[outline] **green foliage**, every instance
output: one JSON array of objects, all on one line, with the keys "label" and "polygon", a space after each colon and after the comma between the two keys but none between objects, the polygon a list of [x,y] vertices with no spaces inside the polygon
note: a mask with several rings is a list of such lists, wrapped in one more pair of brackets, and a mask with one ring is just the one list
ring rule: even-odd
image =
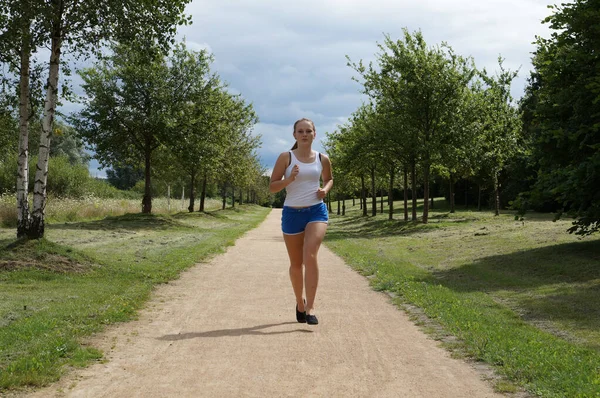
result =
[{"label": "green foliage", "polygon": [[[159,192],[165,194],[165,185],[181,187],[182,182],[188,191],[193,190],[190,207],[193,208],[193,196],[198,190],[199,180],[206,178],[211,181],[227,181],[241,187],[249,187],[262,172],[254,150],[258,147],[259,137],[250,134],[257,119],[252,107],[239,96],[229,94],[216,75],[210,73],[211,56],[205,51],[191,52],[181,42],[167,58],[155,47],[144,48],[134,45],[118,45],[113,48],[113,54],[105,58],[94,67],[80,71],[88,97],[84,109],[72,118],[78,131],[95,151],[97,157],[103,165],[122,171],[144,165],[144,180],[130,181],[126,184],[138,192],[143,182],[144,202]],[[155,179],[159,184],[152,184],[150,179]]]},{"label": "green foliage", "polygon": [[17,150],[18,132],[18,124],[17,119],[14,114],[14,105],[9,97],[9,95],[5,90],[4,84],[0,89],[0,164],[4,161]]},{"label": "green foliage", "polygon": [[49,158],[49,165],[47,191],[58,197],[63,197],[80,198],[88,194],[87,184],[90,179],[88,168],[84,165],[78,164],[72,165],[67,157],[63,156]]},{"label": "green foliage", "polygon": [[122,190],[126,190],[130,189],[135,186],[138,182],[143,180],[144,176],[143,169],[133,167],[128,165],[122,166],[112,166],[112,169],[107,170],[107,181],[113,186],[118,189]]},{"label": "green foliage", "polygon": [[577,0],[553,7],[555,13],[544,20],[554,31],[549,39],[538,38],[536,51],[533,60],[534,67],[522,105],[524,116],[525,129],[532,146],[533,161],[538,172],[536,181],[532,190],[523,195],[518,203],[522,210],[554,200],[563,212],[577,219],[569,231],[584,235],[600,231],[600,124],[598,120],[600,113],[600,50],[598,38],[598,19],[600,15],[600,5],[597,1]]},{"label": "green foliage", "polygon": [[[392,175],[397,169],[410,170],[413,189],[417,186],[416,176],[419,170],[423,185],[424,196],[429,199],[431,171],[448,176],[459,173],[465,175],[473,172],[474,167],[470,158],[474,157],[473,144],[477,122],[470,87],[476,71],[472,60],[456,54],[450,46],[444,43],[440,46],[428,46],[421,32],[411,33],[404,28],[402,38],[394,41],[387,34],[377,57],[377,65],[365,66],[362,62],[349,64],[362,76],[363,91],[370,96],[373,102],[370,112],[364,113],[365,104],[359,108],[350,128],[340,129],[337,145],[343,146],[336,153],[343,154],[350,148],[352,155],[340,155],[342,168],[345,172],[358,165],[370,168],[373,181],[374,168]],[[427,199],[423,214],[423,223],[428,221],[428,202]],[[342,135],[351,132],[346,139]]]}]

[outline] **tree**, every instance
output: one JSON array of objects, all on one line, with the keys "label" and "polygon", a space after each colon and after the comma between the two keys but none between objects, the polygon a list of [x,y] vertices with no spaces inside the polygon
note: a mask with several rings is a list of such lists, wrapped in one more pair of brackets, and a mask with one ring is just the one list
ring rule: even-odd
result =
[{"label": "tree", "polygon": [[523,195],[519,202],[522,209],[549,200],[556,202],[563,213],[576,218],[569,232],[584,235],[600,231],[600,124],[598,120],[600,113],[600,42],[598,38],[598,19],[600,15],[600,3],[596,1],[576,0],[574,2],[552,7],[555,13],[544,20],[554,30],[549,39],[537,38],[537,47],[533,59],[534,70],[530,77],[525,99],[524,116],[525,130],[532,145],[532,158],[537,166],[537,176],[533,189]]},{"label": "tree", "polygon": [[197,181],[200,177],[202,181],[202,188],[200,211],[204,211],[204,196],[208,178],[214,174],[218,159],[227,144],[225,136],[222,129],[224,122],[228,116],[230,96],[225,90],[217,75],[210,71],[212,56],[204,50],[197,52],[187,50],[183,43],[174,50],[170,69],[173,81],[181,83],[172,93],[175,97],[170,100],[173,105],[171,112],[172,122],[168,128],[174,132],[168,135],[167,149],[173,154],[173,161],[179,174],[184,174],[190,185],[190,203],[188,208],[190,212],[194,211]]},{"label": "tree", "polygon": [[118,189],[123,190],[128,190],[135,186],[137,182],[144,179],[144,173],[143,169],[134,167],[129,165],[117,166],[119,165],[113,165],[112,168],[106,171],[107,177],[107,181],[113,186]]},{"label": "tree", "polygon": [[459,107],[462,96],[474,74],[474,68],[468,60],[458,55],[445,43],[437,47],[428,47],[421,32],[410,33],[404,28],[404,38],[394,41],[386,34],[384,44],[379,45],[381,52],[378,56],[378,70],[371,65],[367,68],[361,63],[351,64],[364,80],[364,91],[379,102],[385,100],[391,102],[391,106],[402,120],[401,124],[413,135],[411,144],[418,148],[418,154],[423,176],[424,198],[423,223],[427,223],[429,208],[429,184],[432,166],[440,162],[441,155],[448,144],[450,132],[448,128],[452,123],[456,111]]},{"label": "tree", "polygon": [[226,102],[225,113],[222,118],[222,122],[218,125],[224,135],[227,145],[216,160],[218,166],[216,176],[222,187],[223,204],[225,207],[227,187],[231,187],[232,191],[236,187],[243,187],[256,177],[252,173],[257,169],[253,166],[257,157],[255,151],[260,145],[260,136],[252,136],[253,126],[258,122],[258,118],[253,109],[252,104],[247,104],[241,96],[227,96],[230,100]]},{"label": "tree", "polygon": [[142,2],[131,0],[85,0],[53,0],[49,1],[31,0],[36,4],[46,5],[41,12],[34,15],[32,20],[41,21],[40,30],[34,32],[42,37],[44,42],[50,45],[50,56],[41,134],[34,190],[34,198],[31,222],[27,233],[30,238],[41,238],[44,233],[44,215],[49,155],[58,95],[59,69],[62,53],[69,52],[80,55],[100,50],[103,43],[112,39],[125,42],[157,43],[163,49],[168,48],[175,33],[177,25],[189,22],[183,15],[184,6],[191,0],[150,0]]},{"label": "tree", "polygon": [[499,174],[509,160],[520,151],[519,138],[521,130],[521,121],[518,114],[518,109],[514,106],[510,92],[511,82],[517,76],[517,72],[505,70],[502,65],[502,58],[499,59],[500,73],[495,77],[490,77],[483,71],[481,76],[487,87],[479,93],[480,97],[479,106],[473,105],[480,113],[480,128],[479,135],[476,140],[476,147],[474,151],[479,158],[480,170],[490,176],[494,187],[494,209],[495,215],[499,215],[500,207],[500,195]]},{"label": "tree", "polygon": [[[16,71],[18,76],[18,89],[19,129],[17,183],[17,237],[24,237],[30,229],[30,216],[28,199],[29,173],[29,122],[34,117],[36,105],[35,100],[37,92],[35,83],[41,81],[35,77],[39,75],[40,67],[31,68],[31,56],[33,51],[44,42],[45,21],[40,16],[47,12],[47,3],[37,0],[5,0],[0,5],[0,62],[7,64],[12,71]],[[12,82],[3,75],[3,85]],[[32,81],[35,88],[32,91]],[[39,83],[37,89],[41,89]]]},{"label": "tree", "polygon": [[171,121],[171,100],[175,97],[174,92],[181,82],[170,79],[170,72],[167,61],[159,49],[155,47],[145,48],[121,44],[113,47],[113,54],[96,64],[95,68],[83,69],[80,74],[84,82],[82,86],[88,98],[84,103],[84,108],[73,117],[73,123],[88,145],[92,146],[100,163],[105,166],[113,165],[134,167],[143,164],[145,185],[142,209],[143,213],[151,213],[152,205],[151,173],[152,161],[152,154],[162,143],[174,139],[167,136],[174,131],[167,129]]}]

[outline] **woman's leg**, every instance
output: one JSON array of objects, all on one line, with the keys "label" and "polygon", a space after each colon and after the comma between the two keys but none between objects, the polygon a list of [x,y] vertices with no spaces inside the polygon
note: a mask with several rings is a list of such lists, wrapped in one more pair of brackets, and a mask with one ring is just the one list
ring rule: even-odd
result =
[{"label": "woman's leg", "polygon": [[284,234],[284,238],[290,261],[289,273],[299,312],[305,312],[303,297],[303,250],[305,233],[299,233],[301,234],[291,235]]},{"label": "woman's leg", "polygon": [[310,222],[305,229],[304,248],[303,256],[305,268],[305,278],[306,298],[307,302],[306,309],[307,314],[312,314],[313,312],[314,302],[318,285],[319,273],[317,258],[318,251],[325,235],[327,228],[327,223],[321,222]]}]

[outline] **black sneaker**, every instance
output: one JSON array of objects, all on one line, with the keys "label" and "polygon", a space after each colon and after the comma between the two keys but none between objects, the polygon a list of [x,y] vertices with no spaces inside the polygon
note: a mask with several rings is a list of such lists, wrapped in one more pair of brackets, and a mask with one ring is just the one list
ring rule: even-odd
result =
[{"label": "black sneaker", "polygon": [[296,314],[297,322],[301,323],[305,323],[307,322],[307,318],[306,311],[302,312],[298,311],[298,307],[296,304]]},{"label": "black sneaker", "polygon": [[318,324],[318,320],[316,316],[311,314],[306,314],[305,316],[305,320],[307,324],[312,325],[316,325]]}]

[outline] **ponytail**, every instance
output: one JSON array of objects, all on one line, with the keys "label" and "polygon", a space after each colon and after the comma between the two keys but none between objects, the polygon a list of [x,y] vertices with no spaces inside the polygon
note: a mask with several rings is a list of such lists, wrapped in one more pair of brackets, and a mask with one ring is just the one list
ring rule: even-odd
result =
[{"label": "ponytail", "polygon": [[294,150],[298,148],[298,145],[296,141],[295,143],[291,149],[292,150]]}]

